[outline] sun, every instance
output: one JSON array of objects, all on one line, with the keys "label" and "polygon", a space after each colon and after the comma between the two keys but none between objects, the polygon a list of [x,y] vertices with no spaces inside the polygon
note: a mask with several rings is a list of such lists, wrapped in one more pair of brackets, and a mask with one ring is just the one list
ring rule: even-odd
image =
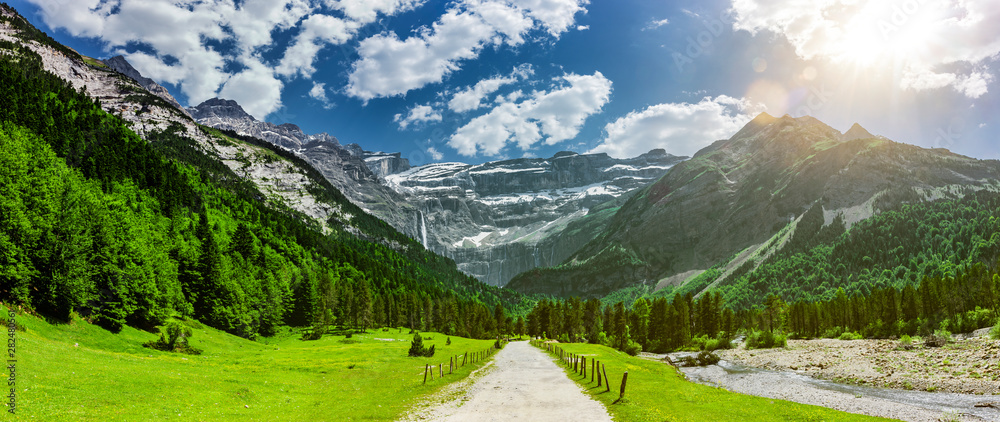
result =
[{"label": "sun", "polygon": [[836,62],[848,62],[863,68],[896,63],[903,63],[918,59],[929,52],[933,48],[937,24],[947,17],[939,13],[940,9],[917,1],[903,2],[901,6],[892,2],[869,1],[838,17],[826,31],[822,42],[826,43],[827,56]]}]

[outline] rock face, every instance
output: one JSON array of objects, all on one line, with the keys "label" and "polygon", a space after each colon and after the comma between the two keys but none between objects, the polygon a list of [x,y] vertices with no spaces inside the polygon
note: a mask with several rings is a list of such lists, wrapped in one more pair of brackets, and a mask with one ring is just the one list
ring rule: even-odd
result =
[{"label": "rock face", "polygon": [[654,285],[672,276],[690,271],[704,270],[751,246],[760,245],[815,204],[822,205],[827,224],[840,214],[848,225],[872,216],[877,210],[902,202],[930,199],[951,188],[974,189],[1000,186],[1000,162],[980,161],[938,149],[929,150],[876,137],[856,124],[845,135],[811,117],[773,117],[762,113],[729,140],[719,141],[697,153],[692,159],[677,165],[661,179],[632,196],[613,217],[604,231],[558,268],[533,271],[515,278],[507,287],[523,292],[599,297],[621,288],[641,284]]},{"label": "rock face", "polygon": [[306,134],[296,125],[288,123],[278,125],[268,122],[262,122],[245,112],[236,101],[214,98],[188,109],[196,121],[204,125],[264,140],[292,151],[304,158],[338,189],[354,203],[411,237],[416,239],[417,233],[413,224],[417,209],[408,205],[400,195],[382,183],[384,176],[409,169],[409,162],[398,154],[390,154],[366,151],[356,144],[341,145],[336,138],[326,133]]},{"label": "rock face", "polygon": [[398,153],[370,152],[355,144],[342,145],[328,134],[308,135],[295,125],[261,122],[249,115],[233,100],[212,99],[188,110],[199,123],[262,139],[291,150],[303,157],[357,205],[388,223],[401,232],[421,241],[425,247],[455,260],[461,270],[489,284],[501,286],[517,274],[536,267],[554,265],[565,259],[600,231],[620,202],[606,202],[620,199],[662,176],[670,167],[686,158],[673,156],[662,150],[655,150],[636,158],[620,160],[602,154],[584,155],[564,151],[548,159],[518,159],[481,164],[443,163],[410,168],[409,162]]},{"label": "rock face", "polygon": [[176,108],[183,113],[187,113],[184,109],[169,92],[167,89],[158,84],[154,81],[141,75],[123,56],[119,55],[102,61],[107,67],[132,79],[151,93],[161,98]]},{"label": "rock face", "polygon": [[430,164],[387,176],[386,183],[420,211],[411,223],[426,247],[454,259],[462,270],[489,284],[502,286],[515,275],[532,268],[558,264],[594,236],[629,193],[659,178],[672,166],[686,158],[673,156],[660,149],[635,158],[620,160],[601,154],[582,155],[565,151],[547,159],[518,159],[474,165],[459,163]]}]

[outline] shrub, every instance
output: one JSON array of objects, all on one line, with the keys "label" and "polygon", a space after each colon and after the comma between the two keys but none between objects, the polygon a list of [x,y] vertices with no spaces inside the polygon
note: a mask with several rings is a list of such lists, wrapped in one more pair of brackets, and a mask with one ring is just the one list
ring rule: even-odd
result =
[{"label": "shrub", "polygon": [[746,346],[747,349],[763,348],[786,347],[787,343],[787,336],[780,334],[775,334],[770,331],[754,331],[747,337]]},{"label": "shrub", "polygon": [[446,345],[451,345],[451,342],[450,337],[447,337],[446,340]]},{"label": "shrub", "polygon": [[994,340],[1000,340],[1000,320],[997,320],[994,326],[990,329],[989,333],[989,337]]},{"label": "shrub", "polygon": [[711,352],[707,351],[701,351],[697,356],[697,361],[699,366],[705,366],[717,364],[721,360],[718,356]]},{"label": "shrub", "polygon": [[415,333],[412,341],[411,342],[411,346],[408,352],[408,356],[413,357],[422,357],[426,355],[427,349],[423,345],[423,339],[419,333]]},{"label": "shrub", "polygon": [[912,338],[908,335],[904,335],[900,338],[899,343],[900,341],[900,347],[901,347],[908,350],[912,348],[913,346],[913,342]]},{"label": "shrub", "polygon": [[642,346],[636,342],[629,340],[624,350],[624,352],[631,356],[635,356],[642,351]]},{"label": "shrub", "polygon": [[180,324],[176,322],[171,322],[165,326],[166,336],[162,331],[158,340],[144,343],[142,346],[163,351],[176,352],[190,354],[201,354],[201,350],[190,346],[188,339],[193,336],[193,332],[191,328]]},{"label": "shrub", "polygon": [[838,327],[833,327],[826,330],[821,334],[821,337],[826,338],[838,338],[846,331],[843,327],[837,326]]},{"label": "shrub", "polygon": [[859,333],[855,332],[849,332],[849,331],[841,334],[838,338],[841,340],[858,340],[862,338],[862,337]]},{"label": "shrub", "polygon": [[951,339],[951,334],[948,330],[938,329],[940,330],[935,330],[933,334],[926,336],[925,341],[925,345],[931,347],[942,347],[948,343]]}]

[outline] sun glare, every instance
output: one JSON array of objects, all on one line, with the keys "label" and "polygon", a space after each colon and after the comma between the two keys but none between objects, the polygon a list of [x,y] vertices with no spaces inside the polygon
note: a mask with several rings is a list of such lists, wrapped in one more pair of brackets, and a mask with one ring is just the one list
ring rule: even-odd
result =
[{"label": "sun glare", "polygon": [[826,48],[832,60],[851,63],[863,67],[905,62],[919,59],[922,54],[926,54],[929,45],[933,38],[935,23],[945,19],[937,8],[928,3],[911,0],[895,4],[891,2],[871,1],[844,14],[839,20],[840,25],[829,29]]}]

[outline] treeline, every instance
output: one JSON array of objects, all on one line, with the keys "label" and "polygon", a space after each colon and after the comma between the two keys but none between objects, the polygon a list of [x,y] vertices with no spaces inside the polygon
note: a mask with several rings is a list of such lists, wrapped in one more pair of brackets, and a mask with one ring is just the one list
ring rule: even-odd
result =
[{"label": "treeline", "polygon": [[528,315],[526,327],[527,333],[533,336],[558,339],[564,342],[586,342],[610,346],[634,355],[640,351],[662,353],[697,344],[728,342],[743,325],[736,314],[729,308],[723,306],[721,294],[709,293],[696,300],[690,295],[675,295],[672,300],[661,297],[653,299],[639,298],[628,307],[622,302],[603,306],[598,299],[581,300],[574,298],[559,301],[545,300],[539,301]]},{"label": "treeline", "polygon": [[[633,301],[621,301],[603,306],[600,300],[540,301],[528,316],[529,334],[565,340],[601,343],[626,351],[664,352],[684,348],[725,348],[737,333],[746,333],[749,342],[762,345],[779,344],[785,336],[804,338],[841,336],[879,338],[907,335],[931,335],[937,331],[968,332],[995,324],[1000,316],[1000,193],[967,191],[962,199],[906,204],[877,215],[846,230],[840,217],[824,227],[822,211],[818,206],[807,212],[787,246],[755,269],[753,261],[735,272],[735,282],[701,295],[675,293],[671,299],[640,289],[617,292],[616,297],[641,296]],[[709,282],[722,272],[709,270],[704,276]]]},{"label": "treeline", "polygon": [[728,304],[736,308],[754,307],[761,298],[773,293],[788,302],[806,301],[811,302],[832,300],[839,289],[843,289],[847,296],[869,297],[873,292],[891,287],[899,291],[906,286],[916,286],[926,278],[954,278],[980,264],[993,267],[1000,252],[1000,193],[985,190],[977,192],[969,190],[959,199],[904,204],[884,211],[855,225],[847,232],[840,217],[824,228],[822,207],[816,205],[805,214],[788,245],[763,263],[750,262],[719,286]]},{"label": "treeline", "polygon": [[[338,225],[330,235],[322,235],[311,221],[295,211],[265,206],[265,196],[218,161],[199,152],[194,142],[171,129],[151,136],[151,144],[134,135],[125,122],[102,111],[98,103],[42,69],[40,57],[18,43],[1,42],[0,51],[0,187],[0,301],[20,304],[54,320],[67,321],[74,312],[113,331],[126,324],[148,329],[174,315],[193,316],[213,326],[246,337],[273,334],[280,325],[336,324],[362,328],[385,325],[406,325],[472,337],[490,337],[509,322],[497,323],[496,309],[517,310],[523,300],[518,294],[482,284],[457,270],[454,262],[412,245],[400,245],[398,234],[384,244],[362,240]],[[327,198],[342,198],[339,192],[328,192]],[[310,189],[331,189],[318,184]]]}]

